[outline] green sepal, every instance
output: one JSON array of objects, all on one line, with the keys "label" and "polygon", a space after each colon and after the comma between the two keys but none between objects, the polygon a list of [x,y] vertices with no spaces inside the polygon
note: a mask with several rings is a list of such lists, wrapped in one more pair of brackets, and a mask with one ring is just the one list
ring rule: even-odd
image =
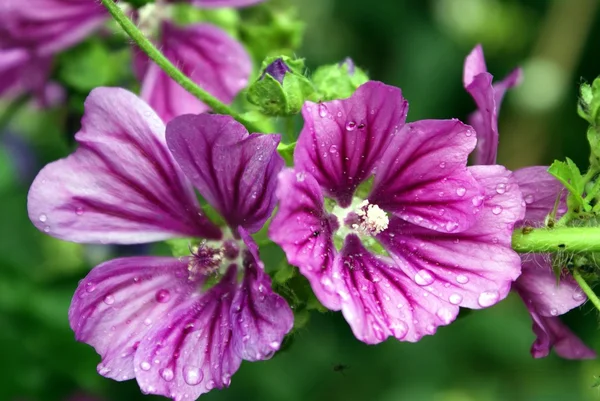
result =
[{"label": "green sepal", "polygon": [[583,211],[587,212],[591,211],[591,206],[583,199],[582,195],[584,192],[586,182],[579,169],[571,159],[567,158],[566,162],[556,161],[552,164],[548,170],[548,172],[561,182],[569,192],[567,203],[569,211]]},{"label": "green sepal", "polygon": [[327,101],[337,99],[341,99],[350,97],[358,87],[368,81],[369,79],[366,73],[358,67],[354,67],[352,72],[348,62],[342,63],[329,65],[318,67],[312,76],[312,80],[321,101]]}]

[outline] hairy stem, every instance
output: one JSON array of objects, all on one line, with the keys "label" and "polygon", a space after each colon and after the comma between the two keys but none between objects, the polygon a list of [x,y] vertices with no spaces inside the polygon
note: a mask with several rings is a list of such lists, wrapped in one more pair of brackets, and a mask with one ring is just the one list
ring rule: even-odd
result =
[{"label": "hairy stem", "polygon": [[600,227],[575,227],[539,228],[523,227],[514,231],[512,237],[512,247],[516,252],[525,253],[536,253],[568,251],[577,252],[593,252],[600,251]]},{"label": "hairy stem", "polygon": [[581,275],[578,269],[574,269],[573,275],[577,283],[597,309],[600,310],[600,300],[592,289]]},{"label": "hairy stem", "polygon": [[215,97],[200,87],[169,61],[154,45],[150,40],[148,40],[136,26],[123,12],[113,0],[101,0],[102,4],[106,7],[115,20],[138,46],[151,59],[170,77],[187,91],[196,97],[212,109],[216,113],[229,115],[245,126],[251,132],[261,132],[254,125],[244,119],[230,107],[220,101]]}]

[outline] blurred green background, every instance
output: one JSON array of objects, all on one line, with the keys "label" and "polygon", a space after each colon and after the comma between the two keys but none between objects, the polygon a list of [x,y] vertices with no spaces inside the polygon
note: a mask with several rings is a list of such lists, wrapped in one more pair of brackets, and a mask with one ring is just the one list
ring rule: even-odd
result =
[{"label": "blurred green background", "polygon": [[[499,161],[511,168],[548,163],[568,156],[585,167],[588,154],[584,122],[576,116],[577,91],[580,80],[592,81],[599,73],[600,12],[598,0],[369,0],[295,0],[301,19],[307,23],[303,46],[296,54],[306,58],[309,69],[350,56],[375,79],[401,87],[410,104],[409,119],[465,117],[475,108],[462,86],[462,61],[476,43],[483,43],[489,70],[498,80],[519,64],[525,70],[523,86],[509,93],[503,105],[500,122],[501,139]],[[529,401],[600,400],[600,388],[593,387],[600,372],[600,361],[565,361],[554,356],[534,361],[528,351],[534,339],[529,316],[519,299],[511,297],[497,306],[473,313],[415,344],[390,340],[376,347],[359,343],[338,313],[314,314],[306,328],[296,335],[290,348],[266,362],[242,364],[229,389],[201,396],[203,400],[286,401],[324,400],[365,401]],[[132,254],[140,249],[74,245],[50,238],[35,230],[26,216],[26,193],[32,178],[45,163],[67,155],[73,148],[72,136],[79,127],[79,114],[88,86],[115,84],[130,78],[127,52],[117,46],[109,51],[112,62],[122,68],[99,70],[92,55],[107,49],[85,50],[83,59],[73,50],[61,56],[65,66],[58,74],[69,85],[68,107],[50,111],[22,110],[2,132],[0,158],[0,400],[63,400],[73,393],[84,391],[108,401],[159,399],[141,394],[135,382],[116,383],[95,373],[99,358],[91,347],[76,342],[68,325],[67,310],[77,283],[93,265],[117,255]],[[600,351],[597,314],[586,306],[563,317],[590,347]],[[96,38],[85,45],[93,49]]]}]

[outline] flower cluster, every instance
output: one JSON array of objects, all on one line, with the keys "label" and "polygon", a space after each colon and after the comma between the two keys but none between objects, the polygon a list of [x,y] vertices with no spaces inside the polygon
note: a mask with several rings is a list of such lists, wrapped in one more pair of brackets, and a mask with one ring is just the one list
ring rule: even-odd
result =
[{"label": "flower cluster", "polygon": [[[304,75],[304,62],[286,57],[269,57],[247,97],[263,117],[301,114],[304,123],[296,142],[286,143],[288,167],[284,167],[279,134],[249,133],[241,118],[210,113],[206,105],[182,88],[136,46],[132,67],[141,84],[139,97],[126,89],[100,87],[88,95],[74,153],[41,169],[28,194],[28,216],[39,230],[60,239],[79,243],[134,244],[167,241],[178,251],[171,256],[137,256],[110,260],[95,267],[78,285],[69,310],[69,320],[77,339],[94,347],[100,355],[99,374],[118,381],[136,379],[142,391],[178,400],[193,399],[213,389],[227,387],[242,361],[268,360],[279,349],[294,325],[293,306],[275,290],[260,255],[259,237],[282,247],[288,264],[297,267],[324,308],[341,312],[358,340],[375,345],[390,337],[413,343],[456,320],[460,308],[479,309],[494,306],[514,290],[526,303],[537,339],[531,351],[534,357],[546,356],[552,347],[564,358],[587,358],[596,356],[557,318],[587,300],[568,272],[557,281],[548,258],[542,254],[520,256],[511,247],[512,231],[524,225],[543,225],[550,214],[559,217],[567,211],[562,184],[540,166],[511,171],[496,163],[499,107],[505,92],[521,80],[520,68],[495,85],[486,68],[482,50],[478,45],[464,62],[464,86],[478,104],[467,125],[457,119],[406,121],[409,106],[400,89],[369,79],[351,60],[319,69],[313,82]],[[0,7],[0,93],[45,93],[53,55],[78,43],[105,24],[109,15],[99,3],[87,0],[9,0]],[[174,1],[160,1],[137,10],[123,7],[169,60],[200,87],[228,105],[248,83],[253,63],[243,46],[221,29],[205,23],[179,26],[170,17]],[[243,7],[261,0],[189,0],[198,7]],[[471,154],[476,165],[467,166]]]}]

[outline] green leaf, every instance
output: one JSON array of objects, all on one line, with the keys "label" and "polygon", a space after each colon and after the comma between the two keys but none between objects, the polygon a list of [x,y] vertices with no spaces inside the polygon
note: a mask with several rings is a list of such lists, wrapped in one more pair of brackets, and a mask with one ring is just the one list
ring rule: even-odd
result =
[{"label": "green leaf", "polygon": [[571,159],[567,158],[567,162],[555,161],[548,170],[548,172],[560,181],[570,193],[568,200],[569,209],[580,207],[585,211],[591,211],[591,206],[586,202],[585,202],[582,196],[585,186],[585,181],[579,169]]}]

